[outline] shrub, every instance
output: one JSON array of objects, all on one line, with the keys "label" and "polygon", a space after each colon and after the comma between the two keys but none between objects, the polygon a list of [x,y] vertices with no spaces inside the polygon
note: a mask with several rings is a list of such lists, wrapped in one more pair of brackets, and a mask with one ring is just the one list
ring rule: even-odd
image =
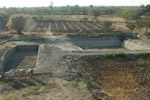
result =
[{"label": "shrub", "polygon": [[112,22],[110,21],[104,21],[102,24],[102,30],[106,32],[111,30]]},{"label": "shrub", "polygon": [[126,22],[126,27],[128,28],[133,32],[136,27],[135,23],[131,22]]},{"label": "shrub", "polygon": [[121,32],[117,33],[117,38],[118,36],[120,40],[123,41],[126,37],[135,39],[139,38],[137,36],[137,33],[130,33],[132,32],[124,33],[119,33]]}]

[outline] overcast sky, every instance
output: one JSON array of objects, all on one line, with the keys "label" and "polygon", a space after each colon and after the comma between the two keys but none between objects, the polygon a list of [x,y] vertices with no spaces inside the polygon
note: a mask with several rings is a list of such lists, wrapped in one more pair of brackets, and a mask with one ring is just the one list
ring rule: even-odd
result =
[{"label": "overcast sky", "polygon": [[150,0],[0,0],[0,7],[5,7],[3,6],[8,7],[43,7],[48,6],[50,5],[50,1],[53,1],[55,7],[56,6],[61,6],[72,5],[87,6],[91,5],[91,4],[99,6],[98,5],[102,6],[101,5],[105,6],[103,5],[110,6],[140,6],[142,4],[147,5],[145,4],[150,4]]}]

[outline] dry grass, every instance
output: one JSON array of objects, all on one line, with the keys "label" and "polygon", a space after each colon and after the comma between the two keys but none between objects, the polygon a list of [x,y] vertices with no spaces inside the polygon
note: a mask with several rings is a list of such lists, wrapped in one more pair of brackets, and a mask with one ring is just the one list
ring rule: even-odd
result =
[{"label": "dry grass", "polygon": [[[21,81],[22,80],[18,79],[14,82],[11,82],[11,84],[15,84],[11,86],[16,86],[11,89],[11,90],[4,93],[0,94],[0,100],[28,100],[26,99],[32,100],[33,97],[40,95],[42,96],[43,94],[48,93],[54,88],[57,88],[57,84],[56,84],[54,79],[53,78],[43,81],[38,82],[32,81],[33,82],[31,85],[31,79],[27,78],[29,79],[25,78],[27,79],[24,79]],[[23,80],[27,82],[30,82],[27,84],[28,83],[23,83],[23,81]],[[23,85],[26,87],[21,88],[20,86],[21,86]],[[22,84],[22,85],[17,84],[19,83]],[[20,87],[20,89],[16,89],[19,87]],[[16,83],[17,81],[18,83]],[[30,83],[30,85],[28,84]]]}]

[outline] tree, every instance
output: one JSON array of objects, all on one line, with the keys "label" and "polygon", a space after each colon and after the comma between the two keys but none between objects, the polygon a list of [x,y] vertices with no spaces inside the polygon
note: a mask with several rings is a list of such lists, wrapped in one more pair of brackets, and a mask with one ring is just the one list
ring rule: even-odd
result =
[{"label": "tree", "polygon": [[144,24],[143,20],[137,20],[135,24],[136,24],[136,27],[139,31],[140,34],[142,28],[144,28]]},{"label": "tree", "polygon": [[110,31],[112,24],[112,22],[110,21],[105,21],[102,23],[102,27],[103,31],[108,32],[106,31]]},{"label": "tree", "polygon": [[145,16],[150,17],[150,12],[146,12],[148,13],[145,13]]},{"label": "tree", "polygon": [[145,9],[147,13],[148,12],[150,11],[150,4],[146,5]]},{"label": "tree", "polygon": [[123,9],[120,13],[119,15],[124,18],[127,19],[132,20],[139,19],[139,17],[141,14],[141,10],[137,9],[136,10],[134,9]]},{"label": "tree", "polygon": [[24,28],[26,20],[29,18],[29,15],[19,14],[14,14],[16,15],[11,15],[7,23],[7,27],[11,30],[15,31],[19,34],[22,34],[22,31]]},{"label": "tree", "polygon": [[95,6],[91,5],[88,7],[92,8]]},{"label": "tree", "polygon": [[150,21],[146,21],[148,20],[144,21],[144,25],[146,30],[146,33],[150,27]]},{"label": "tree", "polygon": [[136,27],[135,23],[131,22],[126,22],[126,27],[128,28],[133,32]]},{"label": "tree", "polygon": [[50,6],[49,4],[50,12],[48,13],[53,13],[53,3],[54,2],[50,1]]},{"label": "tree", "polygon": [[97,20],[97,17],[100,15],[99,10],[93,9],[94,8],[88,10],[88,15],[90,16],[94,16],[95,20]]},{"label": "tree", "polygon": [[4,30],[2,29],[7,29],[6,25],[9,18],[9,16],[7,12],[0,12],[0,19],[1,29]]}]

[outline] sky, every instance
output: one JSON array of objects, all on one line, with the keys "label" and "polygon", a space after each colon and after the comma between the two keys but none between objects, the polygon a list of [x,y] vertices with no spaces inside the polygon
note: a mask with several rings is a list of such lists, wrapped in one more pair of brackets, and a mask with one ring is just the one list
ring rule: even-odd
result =
[{"label": "sky", "polygon": [[52,5],[57,6],[75,5],[84,6],[88,6],[92,4],[92,5],[101,6],[141,6],[139,5],[143,4],[145,5],[150,4],[150,0],[0,0],[0,7],[45,7],[50,5],[50,1],[51,1],[55,4]]}]

